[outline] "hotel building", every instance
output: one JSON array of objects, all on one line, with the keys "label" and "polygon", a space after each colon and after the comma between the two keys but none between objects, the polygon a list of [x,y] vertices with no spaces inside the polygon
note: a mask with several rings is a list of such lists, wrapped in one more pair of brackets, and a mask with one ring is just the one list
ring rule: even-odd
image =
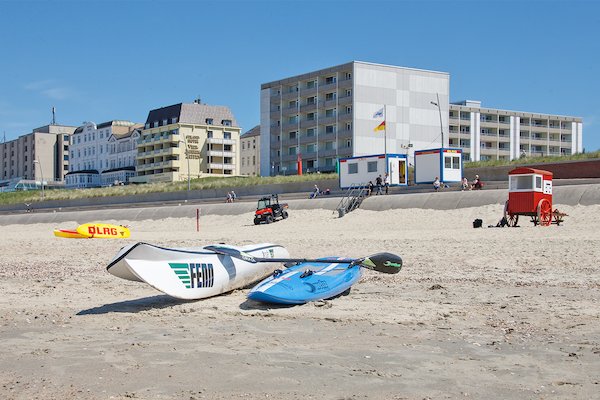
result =
[{"label": "hotel building", "polygon": [[153,110],[149,112],[138,146],[137,161],[137,174],[136,181],[145,182],[168,181],[177,181],[209,175],[240,175],[239,164],[240,154],[239,150],[241,130],[229,108],[224,106],[214,106],[200,103],[198,100],[191,104],[181,103]]},{"label": "hotel building", "polygon": [[21,180],[32,181],[46,181],[50,185],[62,184],[63,179],[69,168],[69,148],[70,136],[74,131],[76,127],[53,124],[37,128],[30,133],[21,136],[16,139],[9,141],[0,144],[0,182],[1,187],[10,181],[15,183]]},{"label": "hotel building", "polygon": [[[260,122],[261,138],[261,176],[297,173],[297,159],[302,158],[303,170],[318,171],[334,171],[338,158],[374,154],[408,152],[409,144],[417,148],[441,147],[440,116],[446,133],[448,124],[449,80],[448,73],[353,61],[349,63],[263,84],[261,88],[261,118]],[[382,121],[374,116],[384,107],[386,128],[382,131],[373,131]],[[431,103],[440,104],[440,110]]]},{"label": "hotel building", "polygon": [[[301,158],[303,171],[334,171],[338,158],[387,153],[407,154],[412,164],[415,150],[443,147],[460,147],[468,160],[511,159],[523,156],[562,155],[574,154],[582,151],[582,118],[575,117],[483,108],[477,100],[449,104],[450,77],[448,73],[353,61],[349,63],[263,84],[261,88],[261,145],[261,176],[297,173],[297,161]],[[385,115],[385,130],[373,131],[383,118],[373,118],[383,107]]]},{"label": "hotel building", "polygon": [[106,186],[122,182],[127,182],[135,173],[135,162],[137,151],[137,141],[140,136],[143,125],[128,121],[114,120],[96,125],[92,122],[88,122],[77,128],[72,136],[70,163],[69,173],[65,177],[65,183],[67,188],[84,188]]},{"label": "hotel building", "polygon": [[449,146],[462,148],[465,159],[470,161],[499,160],[510,160],[524,156],[560,156],[583,152],[582,138],[583,124],[581,118],[573,117],[494,109],[481,107],[481,101],[463,101],[450,104],[449,119]]}]

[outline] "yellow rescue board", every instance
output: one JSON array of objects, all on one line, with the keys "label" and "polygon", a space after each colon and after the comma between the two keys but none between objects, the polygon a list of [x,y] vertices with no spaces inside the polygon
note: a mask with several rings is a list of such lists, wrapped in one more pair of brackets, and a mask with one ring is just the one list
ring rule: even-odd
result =
[{"label": "yellow rescue board", "polygon": [[81,235],[92,238],[126,238],[130,237],[130,230],[126,227],[121,225],[117,225],[101,223],[88,223],[80,225],[77,229],[77,232]]},{"label": "yellow rescue board", "polygon": [[53,234],[57,237],[68,238],[81,239],[85,239],[90,238],[90,236],[82,235],[75,230],[63,229],[55,229]]}]

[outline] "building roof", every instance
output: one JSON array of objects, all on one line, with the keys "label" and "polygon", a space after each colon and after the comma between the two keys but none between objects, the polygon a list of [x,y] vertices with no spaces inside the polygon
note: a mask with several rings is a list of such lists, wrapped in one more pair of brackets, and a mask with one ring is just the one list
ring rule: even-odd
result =
[{"label": "building roof", "polygon": [[247,138],[251,137],[260,136],[260,125],[258,125],[246,132],[241,135],[241,138]]},{"label": "building roof", "polygon": [[[119,135],[130,135],[132,131],[136,128],[143,127],[143,125],[129,121],[121,120],[112,120],[110,121],[104,122],[96,125],[96,129],[101,129],[109,127],[112,127],[112,133],[119,137]],[[78,127],[73,133],[76,134],[83,132],[83,127],[91,122],[85,122],[84,125]],[[95,125],[92,121],[91,123]]]},{"label": "building roof", "polygon": [[391,65],[374,63],[362,61],[350,61],[350,62],[314,71],[266,83],[261,85],[261,90],[264,89],[283,84],[292,84],[296,82],[337,72],[341,70],[351,68],[356,64],[368,65],[393,69],[397,69],[417,71],[450,76],[449,72],[444,72],[438,71]]},{"label": "building roof", "polygon": [[[151,124],[158,121],[158,126],[163,126],[165,119],[170,125],[173,118],[177,118],[177,122],[181,123],[199,125],[228,126],[222,122],[226,120],[231,121],[231,126],[235,127],[239,127],[231,110],[225,106],[217,106],[198,103],[181,103],[152,110],[149,113],[145,124]],[[207,119],[212,119],[212,124],[207,123]]]}]

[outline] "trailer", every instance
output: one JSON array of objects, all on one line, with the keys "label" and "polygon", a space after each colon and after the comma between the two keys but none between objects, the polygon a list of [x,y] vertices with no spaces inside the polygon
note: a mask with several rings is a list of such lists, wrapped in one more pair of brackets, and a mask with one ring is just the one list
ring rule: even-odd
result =
[{"label": "trailer", "polygon": [[390,186],[408,186],[407,175],[407,155],[403,154],[378,154],[344,158],[339,159],[339,174],[340,188],[345,189],[365,185],[370,181],[374,182],[380,174],[383,180],[387,172],[390,178]]},{"label": "trailer", "polygon": [[440,181],[445,183],[454,182],[461,182],[463,174],[462,149],[458,148],[434,148],[436,149],[416,150],[414,154],[414,180],[416,184],[429,183],[433,183],[437,177]]},{"label": "trailer", "polygon": [[548,226],[552,223],[558,225],[563,222],[564,218],[567,214],[561,212],[557,209],[553,210],[552,199],[552,180],[553,176],[552,172],[536,169],[524,167],[519,167],[508,172],[509,182],[509,197],[505,204],[504,213],[504,218],[508,226],[516,227],[520,216],[527,216],[531,217],[531,222],[536,226]]}]

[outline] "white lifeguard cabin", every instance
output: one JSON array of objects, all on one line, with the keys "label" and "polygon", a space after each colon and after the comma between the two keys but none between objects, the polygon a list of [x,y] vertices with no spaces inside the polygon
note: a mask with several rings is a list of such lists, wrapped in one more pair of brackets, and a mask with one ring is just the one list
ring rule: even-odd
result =
[{"label": "white lifeguard cabin", "polygon": [[363,185],[371,181],[375,184],[376,179],[380,174],[384,180],[386,172],[390,174],[390,186],[405,186],[408,184],[407,177],[407,156],[403,154],[379,154],[344,158],[339,159],[339,166],[338,170],[339,174],[340,188],[344,189],[354,186]]},{"label": "white lifeguard cabin", "polygon": [[435,148],[437,149],[419,150],[415,150],[414,155],[414,180],[416,184],[425,183],[432,183],[437,176],[440,181],[445,183],[450,182],[461,182],[463,174],[462,149],[458,148]]}]

